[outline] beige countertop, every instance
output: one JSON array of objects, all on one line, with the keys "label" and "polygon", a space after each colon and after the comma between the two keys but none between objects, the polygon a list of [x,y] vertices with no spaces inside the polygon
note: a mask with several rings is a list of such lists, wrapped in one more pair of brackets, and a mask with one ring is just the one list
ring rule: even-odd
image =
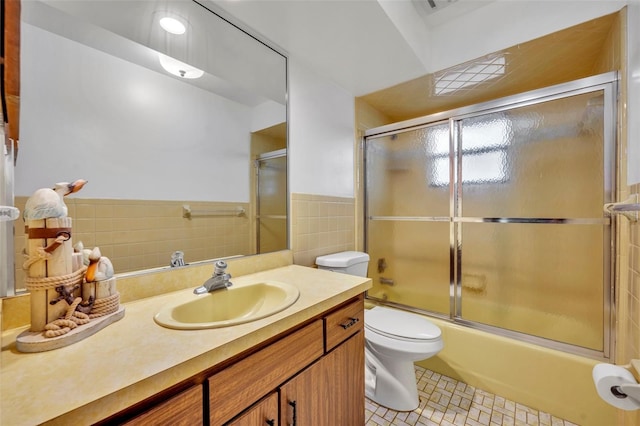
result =
[{"label": "beige countertop", "polygon": [[277,280],[297,286],[301,296],[292,306],[272,316],[253,322],[225,328],[202,330],[174,330],[158,326],[153,319],[154,314],[180,293],[191,292],[192,288],[125,303],[125,317],[93,335],[72,345],[51,351],[38,353],[21,353],[15,350],[15,337],[26,328],[11,330],[3,333],[0,378],[0,424],[9,426],[38,424],[48,422],[52,424],[87,424],[100,420],[225,360],[329,309],[367,290],[372,285],[369,279],[292,265],[233,278],[234,285],[264,280]]}]

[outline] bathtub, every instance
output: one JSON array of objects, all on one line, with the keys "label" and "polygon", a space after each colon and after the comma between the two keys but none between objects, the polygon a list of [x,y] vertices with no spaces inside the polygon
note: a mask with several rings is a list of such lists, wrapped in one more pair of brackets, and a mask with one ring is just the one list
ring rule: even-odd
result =
[{"label": "bathtub", "polygon": [[[618,410],[604,402],[596,393],[592,378],[592,367],[601,361],[567,353],[496,335],[436,318],[427,317],[443,331],[444,349],[437,355],[415,364],[508,399],[551,414],[584,426],[617,425]],[[369,300],[366,307],[374,306]]]}]

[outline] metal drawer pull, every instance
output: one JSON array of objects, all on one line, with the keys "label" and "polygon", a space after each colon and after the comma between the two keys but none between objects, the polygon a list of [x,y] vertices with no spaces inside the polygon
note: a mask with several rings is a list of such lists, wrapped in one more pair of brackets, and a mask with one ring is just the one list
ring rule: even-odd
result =
[{"label": "metal drawer pull", "polygon": [[359,322],[359,318],[351,317],[350,317],[348,322],[340,324],[341,327],[346,330],[347,329]]}]

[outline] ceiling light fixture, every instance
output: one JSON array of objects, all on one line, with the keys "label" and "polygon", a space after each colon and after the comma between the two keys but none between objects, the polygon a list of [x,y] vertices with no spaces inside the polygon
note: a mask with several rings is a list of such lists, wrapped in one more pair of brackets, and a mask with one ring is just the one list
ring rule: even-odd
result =
[{"label": "ceiling light fixture", "polygon": [[170,17],[164,17],[159,20],[160,26],[166,31],[172,34],[180,35],[186,33],[186,26],[182,22],[177,19]]},{"label": "ceiling light fixture", "polygon": [[204,71],[189,65],[178,60],[160,53],[158,53],[161,66],[168,72],[176,76],[187,79],[196,79],[201,77],[204,75]]}]

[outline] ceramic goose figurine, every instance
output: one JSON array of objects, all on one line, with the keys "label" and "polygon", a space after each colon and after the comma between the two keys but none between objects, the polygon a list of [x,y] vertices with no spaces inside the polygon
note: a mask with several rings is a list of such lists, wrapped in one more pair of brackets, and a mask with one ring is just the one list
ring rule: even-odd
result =
[{"label": "ceramic goose figurine", "polygon": [[55,188],[43,188],[36,191],[26,202],[23,216],[24,220],[34,220],[52,218],[66,217],[68,212],[67,206],[64,202],[63,197],[72,193],[78,192],[88,181],[79,179],[71,183],[65,182],[55,184]]}]

